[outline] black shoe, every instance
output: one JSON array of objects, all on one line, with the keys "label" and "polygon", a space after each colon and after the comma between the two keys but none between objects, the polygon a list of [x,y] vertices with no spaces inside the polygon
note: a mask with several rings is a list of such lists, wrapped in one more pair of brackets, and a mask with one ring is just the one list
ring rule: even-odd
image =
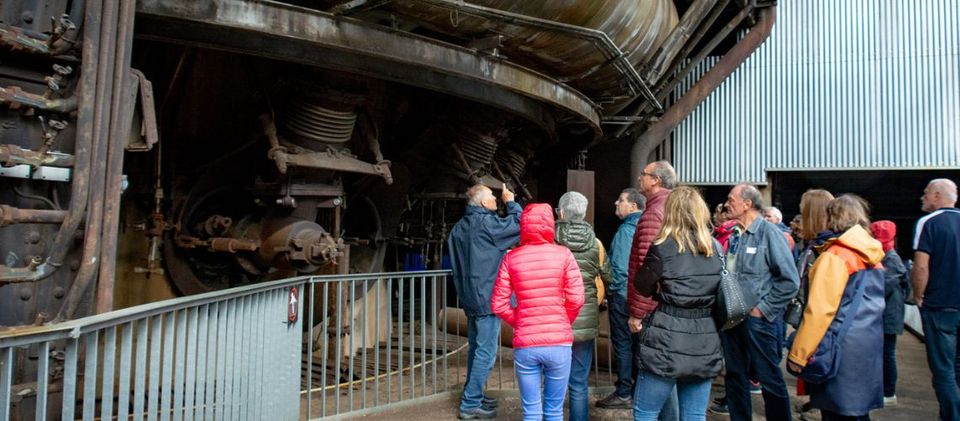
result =
[{"label": "black shoe", "polygon": [[611,393],[610,395],[596,402],[596,407],[606,409],[628,409],[632,408],[632,402],[630,398],[623,398],[619,397],[616,393]]},{"label": "black shoe", "polygon": [[498,401],[496,398],[490,397],[484,395],[481,402],[481,406],[488,409],[494,409],[498,407]]},{"label": "black shoe", "polygon": [[485,409],[481,406],[482,407],[475,408],[468,410],[464,411],[462,410],[459,412],[458,419],[463,420],[486,419],[492,419],[496,418],[496,411],[491,409]]},{"label": "black shoe", "polygon": [[718,400],[714,400],[714,402],[708,409],[708,411],[715,414],[724,415],[729,415],[729,410],[725,401],[723,402],[718,402]]}]

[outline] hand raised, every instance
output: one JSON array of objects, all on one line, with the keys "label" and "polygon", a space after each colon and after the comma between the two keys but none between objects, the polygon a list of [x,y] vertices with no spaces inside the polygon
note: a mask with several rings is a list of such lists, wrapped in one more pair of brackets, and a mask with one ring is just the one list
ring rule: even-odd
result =
[{"label": "hand raised", "polygon": [[511,202],[515,200],[515,194],[507,188],[506,183],[502,184],[502,193],[501,198],[503,202]]}]

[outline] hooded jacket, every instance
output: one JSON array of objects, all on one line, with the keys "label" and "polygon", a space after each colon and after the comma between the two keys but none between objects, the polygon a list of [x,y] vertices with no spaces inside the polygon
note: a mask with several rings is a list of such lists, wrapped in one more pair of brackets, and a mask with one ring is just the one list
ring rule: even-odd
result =
[{"label": "hooded jacket", "polygon": [[[665,202],[671,190],[663,189],[648,198],[646,207],[640,219],[634,236],[629,259],[629,274],[628,285],[635,285],[634,279],[644,260],[651,243],[659,232],[663,223]],[[629,288],[628,299],[628,305],[630,316],[639,319],[643,319],[655,309],[658,303],[649,297],[644,297],[634,288]]]},{"label": "hooded jacket", "polygon": [[[843,314],[843,323],[851,323],[850,327],[834,346],[839,346],[838,373],[823,384],[809,384],[807,388],[811,396],[811,406],[850,416],[865,415],[869,410],[882,406],[882,335],[882,315],[884,307],[884,294],[882,277],[867,270],[880,268],[879,264],[884,256],[880,242],[874,239],[860,226],[856,225],[837,237],[828,240],[820,248],[820,254],[810,271],[808,298],[803,319],[794,339],[788,358],[791,363],[805,367],[838,314]],[[859,297],[854,292],[858,282],[864,282]],[[861,300],[854,313],[851,303],[855,300]]]},{"label": "hooded jacket", "polygon": [[[520,246],[507,253],[500,265],[491,300],[492,312],[514,328],[513,347],[518,348],[564,345],[571,345],[574,338],[571,326],[584,303],[584,290],[582,274],[572,253],[568,248],[555,244],[553,210],[548,204],[528,204],[521,217],[520,228]],[[511,293],[516,296],[516,307],[510,305]]]},{"label": "hooded jacket", "polygon": [[603,245],[597,240],[593,230],[589,223],[582,221],[557,221],[556,226],[556,243],[570,249],[580,269],[584,287],[584,304],[573,324],[574,342],[586,341],[596,338],[599,332],[599,317],[598,292],[596,285],[596,277],[600,275],[605,284],[609,284],[609,272],[604,270],[600,265],[599,258]]},{"label": "hooded jacket", "polygon": [[883,317],[884,334],[898,335],[903,333],[905,305],[904,300],[908,294],[910,279],[904,264],[894,247],[894,240],[896,236],[896,226],[892,221],[882,220],[871,223],[871,230],[874,237],[881,242],[885,255],[882,262],[884,268],[885,302],[886,306]]},{"label": "hooded jacket", "polygon": [[468,206],[462,219],[455,224],[448,239],[453,275],[453,279],[460,303],[467,316],[475,317],[491,315],[490,298],[499,265],[507,249],[517,243],[519,232],[519,224],[522,208],[516,202],[506,202],[507,215],[503,217],[481,206]]}]

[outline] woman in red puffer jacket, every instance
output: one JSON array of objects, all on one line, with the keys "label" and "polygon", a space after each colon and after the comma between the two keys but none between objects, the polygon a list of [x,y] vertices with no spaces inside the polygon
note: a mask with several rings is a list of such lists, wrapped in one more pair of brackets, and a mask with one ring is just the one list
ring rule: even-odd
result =
[{"label": "woman in red puffer jacket", "polygon": [[[514,328],[513,346],[516,376],[518,380],[525,420],[563,420],[563,406],[570,370],[573,337],[572,324],[584,303],[584,291],[582,275],[574,257],[568,248],[554,244],[554,225],[553,210],[548,204],[528,204],[520,218],[520,246],[507,254],[502,261],[491,301],[491,310]],[[516,307],[510,306],[511,293],[516,295]],[[545,380],[541,400],[541,375]]]}]

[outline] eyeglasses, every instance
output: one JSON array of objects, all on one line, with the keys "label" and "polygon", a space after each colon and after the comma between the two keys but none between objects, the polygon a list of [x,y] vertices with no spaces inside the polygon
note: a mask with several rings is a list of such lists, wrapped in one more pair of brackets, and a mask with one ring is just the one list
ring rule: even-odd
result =
[{"label": "eyeglasses", "polygon": [[640,177],[647,176],[655,178],[660,178],[656,175],[651,173],[644,172],[641,172]]}]

